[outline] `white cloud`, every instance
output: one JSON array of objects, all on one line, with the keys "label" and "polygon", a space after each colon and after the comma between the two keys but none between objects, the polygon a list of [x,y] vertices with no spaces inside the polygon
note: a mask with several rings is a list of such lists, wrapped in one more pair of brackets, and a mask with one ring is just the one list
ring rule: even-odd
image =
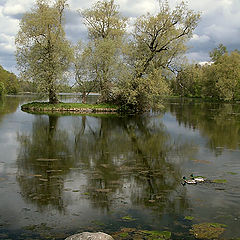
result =
[{"label": "white cloud", "polygon": [[19,0],[8,0],[4,6],[3,7],[3,12],[5,15],[12,16],[25,13],[26,11],[30,9],[34,2],[33,0],[23,0],[25,1]]},{"label": "white cloud", "polygon": [[0,52],[1,56],[3,54],[14,54],[15,48],[15,43],[14,45],[15,38],[12,36],[7,35],[3,33],[1,33],[0,36],[0,50],[1,48]]},{"label": "white cloud", "polygon": [[209,41],[210,39],[210,37],[206,35],[199,36],[198,34],[193,34],[193,36],[190,41],[190,43],[196,43],[194,42],[204,43]]},{"label": "white cloud", "polygon": [[13,7],[14,6],[8,6],[4,7],[3,12],[5,15],[12,15],[23,14],[25,11],[24,7],[22,5],[18,4]]}]

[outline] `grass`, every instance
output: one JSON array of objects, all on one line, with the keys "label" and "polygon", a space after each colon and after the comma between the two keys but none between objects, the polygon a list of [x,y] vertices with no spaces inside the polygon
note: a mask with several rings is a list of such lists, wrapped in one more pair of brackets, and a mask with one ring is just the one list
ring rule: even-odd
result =
[{"label": "grass", "polygon": [[35,112],[66,112],[64,111],[71,112],[116,112],[118,108],[116,105],[110,104],[92,104],[72,103],[65,103],[51,104],[47,102],[31,102],[33,103],[29,103],[22,105],[21,109],[23,110]]}]

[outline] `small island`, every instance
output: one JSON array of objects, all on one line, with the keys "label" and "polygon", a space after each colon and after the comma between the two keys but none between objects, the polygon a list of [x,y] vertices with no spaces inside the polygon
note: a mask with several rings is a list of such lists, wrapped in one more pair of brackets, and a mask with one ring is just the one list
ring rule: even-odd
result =
[{"label": "small island", "polygon": [[87,113],[115,113],[118,111],[118,107],[116,105],[106,104],[93,104],[73,103],[62,103],[52,104],[48,102],[33,102],[22,105],[21,108],[23,111],[38,112],[66,112]]}]

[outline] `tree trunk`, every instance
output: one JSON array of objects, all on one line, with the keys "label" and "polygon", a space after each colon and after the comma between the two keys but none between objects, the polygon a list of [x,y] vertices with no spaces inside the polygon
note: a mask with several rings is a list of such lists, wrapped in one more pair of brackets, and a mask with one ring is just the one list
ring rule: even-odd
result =
[{"label": "tree trunk", "polygon": [[55,104],[59,103],[59,101],[57,97],[56,92],[51,89],[49,89],[49,103],[54,104]]},{"label": "tree trunk", "polygon": [[82,91],[82,103],[85,104],[86,104],[86,97],[87,99],[86,91]]}]

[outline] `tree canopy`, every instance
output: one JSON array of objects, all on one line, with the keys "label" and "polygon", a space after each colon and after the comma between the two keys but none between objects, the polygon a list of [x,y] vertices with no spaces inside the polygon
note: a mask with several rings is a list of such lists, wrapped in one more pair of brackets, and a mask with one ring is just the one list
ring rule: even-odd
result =
[{"label": "tree canopy", "polygon": [[122,55],[123,57],[122,49],[124,42],[124,36],[126,33],[126,18],[121,15],[119,11],[119,6],[114,3],[114,0],[107,1],[107,0],[95,2],[91,8],[81,11],[80,13],[87,28],[89,37],[89,43],[86,48],[84,52],[85,58],[87,57],[89,63],[87,67],[92,73],[90,79],[95,81],[98,84],[102,102],[112,102],[112,91],[117,78],[118,73],[120,69],[121,64],[120,64]]},{"label": "tree canopy", "polygon": [[175,94],[188,97],[199,97],[211,99],[222,100],[226,101],[239,100],[240,98],[240,53],[237,49],[229,53],[224,45],[220,44],[218,47],[213,49],[209,54],[211,58],[215,62],[202,66],[195,64],[189,64],[180,71],[176,77],[176,81],[172,84]]},{"label": "tree canopy", "polygon": [[20,23],[20,29],[16,38],[16,44],[17,50],[16,54],[18,66],[21,71],[21,75],[24,79],[36,82],[40,91],[48,93],[49,98],[49,102],[54,103],[58,102],[56,94],[58,85],[63,79],[64,73],[68,70],[72,55],[72,51],[70,46],[70,42],[66,39],[63,27],[64,15],[64,10],[66,7],[66,0],[56,0],[54,4],[50,6],[50,1],[46,0],[37,0],[33,9],[29,12],[25,13]]},{"label": "tree canopy", "polygon": [[177,5],[175,9],[170,8],[167,0],[160,4],[159,11],[155,14],[148,13],[137,18],[134,24],[129,28],[127,18],[121,15],[118,5],[112,0],[99,0],[89,8],[79,12],[87,29],[89,38],[87,44],[81,44],[71,47],[70,42],[66,39],[63,27],[64,11],[67,5],[67,0],[56,0],[52,5],[49,0],[36,0],[35,7],[23,16],[20,25],[20,30],[16,38],[17,52],[17,61],[23,78],[35,82],[40,90],[48,93],[50,102],[54,103],[58,102],[56,94],[59,85],[64,77],[64,73],[69,70],[70,62],[73,67],[75,79],[83,94],[83,102],[90,89],[98,89],[101,96],[99,101],[116,103],[124,110],[143,111],[159,104],[162,96],[170,93],[169,82],[170,73],[174,73],[180,58],[187,49],[186,45],[198,23],[200,17],[199,13],[189,10],[187,5],[183,2]]},{"label": "tree canopy", "polygon": [[188,9],[186,5],[183,2],[172,11],[166,1],[160,7],[159,12],[155,15],[149,14],[139,17],[136,21],[134,26],[133,37],[129,42],[129,51],[127,54],[127,59],[126,66],[128,74],[124,74],[128,77],[121,82],[118,94],[121,104],[136,111],[141,111],[153,106],[153,104],[158,104],[160,97],[169,93],[168,85],[166,81],[166,76],[168,71],[173,71],[176,64],[175,60],[186,51],[186,43],[189,38],[191,38],[193,31],[197,25],[200,15]]}]

